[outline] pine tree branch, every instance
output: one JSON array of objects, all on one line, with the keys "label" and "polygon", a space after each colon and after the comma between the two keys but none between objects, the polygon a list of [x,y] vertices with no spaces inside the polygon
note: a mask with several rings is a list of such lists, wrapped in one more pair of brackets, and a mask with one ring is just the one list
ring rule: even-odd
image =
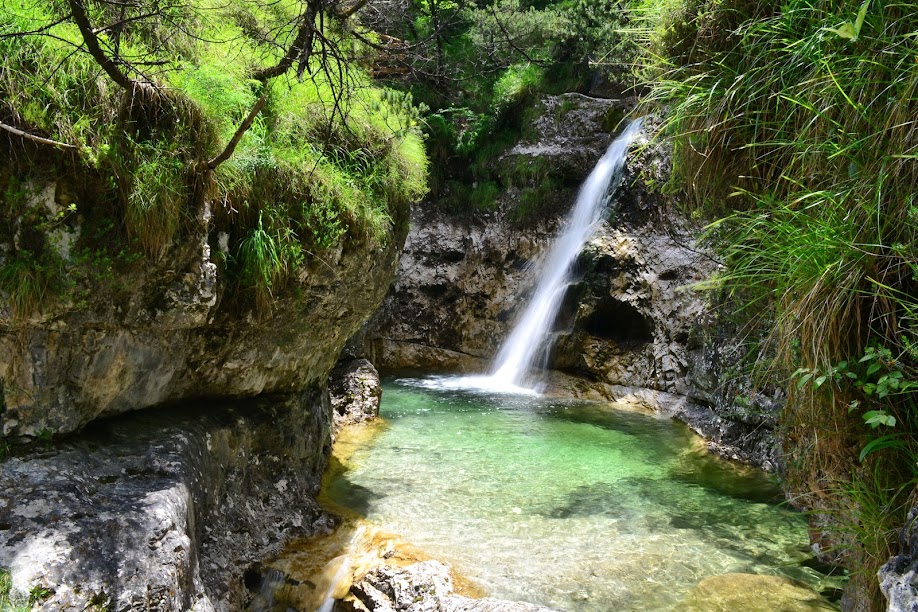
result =
[{"label": "pine tree branch", "polygon": [[0,128],[10,133],[25,139],[39,143],[69,150],[79,150],[77,146],[46,138],[31,134],[0,121]]},{"label": "pine tree branch", "polygon": [[129,90],[133,89],[135,82],[122,72],[116,63],[105,54],[90,23],[82,0],[68,0],[68,4],[71,10],[73,18],[77,25],[89,53],[112,80],[123,88]]},{"label": "pine tree branch", "polygon": [[251,126],[257,116],[264,107],[268,99],[268,92],[266,91],[256,102],[245,119],[240,125],[229,142],[221,153],[207,162],[207,168],[211,170],[215,169],[218,165],[226,161],[232,155],[245,133]]}]

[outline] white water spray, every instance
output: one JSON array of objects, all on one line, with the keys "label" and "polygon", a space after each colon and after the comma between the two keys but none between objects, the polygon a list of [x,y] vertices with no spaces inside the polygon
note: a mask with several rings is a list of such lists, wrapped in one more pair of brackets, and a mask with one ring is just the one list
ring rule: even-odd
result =
[{"label": "white water spray", "polygon": [[628,147],[639,135],[641,120],[632,121],[610,146],[581,187],[570,216],[556,242],[542,261],[534,294],[510,335],[499,350],[489,377],[497,386],[527,388],[531,383],[530,371],[537,365],[538,358],[547,356],[550,344],[547,340],[569,282],[572,264],[600,223],[609,192],[615,188],[620,180]]}]

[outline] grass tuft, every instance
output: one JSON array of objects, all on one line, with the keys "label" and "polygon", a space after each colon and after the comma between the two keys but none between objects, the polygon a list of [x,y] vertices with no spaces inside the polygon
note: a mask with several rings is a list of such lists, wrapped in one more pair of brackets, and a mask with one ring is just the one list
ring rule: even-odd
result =
[{"label": "grass tuft", "polygon": [[[873,576],[895,541],[890,525],[902,524],[906,509],[901,496],[918,482],[915,464],[916,388],[908,385],[884,397],[875,392],[877,382],[834,376],[840,363],[857,363],[878,348],[886,351],[903,381],[918,381],[918,362],[912,349],[918,339],[915,313],[918,309],[918,241],[914,221],[918,213],[918,76],[914,32],[918,30],[918,14],[913,3],[887,1],[856,3],[793,0],[780,6],[755,0],[649,0],[632,3],[651,53],[643,59],[652,102],[671,109],[664,132],[674,139],[676,178],[692,208],[715,220],[708,235],[721,252],[727,266],[718,283],[743,305],[745,315],[769,335],[772,360],[763,367],[770,377],[786,382],[790,390],[784,421],[789,458],[787,483],[806,507],[835,516],[838,540],[850,543],[849,565],[861,574],[877,606],[881,599]],[[912,443],[884,448],[863,463],[858,452],[886,433],[897,432]],[[882,461],[888,477],[878,486],[872,461]],[[862,533],[853,539],[841,531],[857,523]],[[809,379],[792,379],[790,373],[803,371]]]}]

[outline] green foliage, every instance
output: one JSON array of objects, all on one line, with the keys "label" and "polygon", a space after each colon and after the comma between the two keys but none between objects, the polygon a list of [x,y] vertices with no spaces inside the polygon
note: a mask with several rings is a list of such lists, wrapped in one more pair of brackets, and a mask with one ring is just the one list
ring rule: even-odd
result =
[{"label": "green foliage", "polygon": [[510,66],[494,84],[493,103],[498,113],[519,103],[535,92],[542,81],[544,76],[544,70],[538,66],[529,63]]},{"label": "green foliage", "polygon": [[5,568],[0,568],[0,612],[25,612],[31,608],[30,602],[24,598],[17,598],[11,595],[12,587],[12,579],[10,574]]},{"label": "green foliage", "polygon": [[[676,179],[700,215],[717,218],[708,235],[721,252],[727,267],[716,284],[745,305],[744,314],[768,330],[776,363],[771,365],[772,377],[796,370],[796,384],[790,385],[785,427],[790,463],[788,486],[802,493],[819,490],[821,482],[839,482],[831,502],[841,515],[872,497],[853,493],[868,489],[878,496],[912,486],[916,478],[913,447],[918,360],[913,350],[917,338],[918,284],[914,270],[918,255],[915,194],[918,181],[914,135],[918,126],[918,65],[915,61],[914,32],[918,30],[918,12],[914,3],[792,0],[778,8],[772,3],[730,0],[642,0],[633,3],[635,18],[651,50],[642,62],[653,102],[671,109],[665,132],[674,139]],[[878,527],[877,536],[859,540],[863,549],[850,554],[870,561],[856,568],[868,578],[891,544],[889,530]],[[888,477],[880,487],[868,486],[872,467],[850,468],[859,458],[883,464]],[[802,502],[825,506],[826,500],[801,498]],[[888,507],[874,499],[872,507]]]},{"label": "green foliage", "polygon": [[405,60],[413,69],[398,82],[433,111],[425,120],[428,154],[433,161],[431,184],[433,195],[449,209],[470,212],[482,209],[484,186],[476,189],[459,187],[457,182],[504,185],[496,172],[501,155],[531,132],[539,94],[589,90],[596,69],[621,64],[624,37],[619,34],[628,16],[619,0],[550,0],[544,1],[498,0],[470,3],[461,11],[458,3],[435,1],[406,3],[397,10],[388,5],[369,3],[375,17],[367,18],[375,30],[413,43],[420,49]]},{"label": "green foliage", "polygon": [[37,312],[53,298],[59,294],[63,281],[63,262],[49,253],[37,258],[31,251],[21,251],[0,264],[0,295],[5,297],[14,318],[25,318]]},{"label": "green foliage", "polygon": [[246,283],[255,290],[259,301],[263,304],[270,305],[273,301],[272,287],[282,279],[286,272],[286,262],[280,254],[281,249],[272,235],[265,231],[261,212],[256,227],[251,229],[248,234],[240,243],[238,253],[241,260],[241,272]]},{"label": "green foliage", "polygon": [[0,293],[11,316],[15,319],[25,319],[39,312],[62,294],[67,286],[64,269],[64,263],[55,249],[53,234],[76,209],[75,204],[54,214],[39,202],[32,202],[31,198],[38,196],[30,186],[10,179],[0,199],[0,223],[5,222],[18,233],[18,243],[4,253],[0,253]]},{"label": "green foliage", "polygon": [[168,146],[134,145],[134,158],[129,166],[134,169],[129,179],[124,215],[128,235],[138,240],[145,252],[154,255],[163,255],[178,231],[182,210],[190,197],[182,159],[168,155]]},{"label": "green foliage", "polygon": [[[420,199],[427,191],[427,166],[420,126],[420,112],[409,95],[377,87],[351,56],[358,46],[345,29],[327,16],[321,20],[323,40],[334,43],[342,56],[329,59],[317,46],[301,80],[285,74],[262,83],[250,77],[257,70],[280,60],[302,7],[297,3],[215,2],[201,0],[142,13],[115,29],[97,28],[101,43],[132,78],[150,79],[155,87],[125,91],[111,82],[87,52],[75,51],[83,39],[61,4],[45,0],[17,0],[0,14],[0,51],[5,59],[0,71],[0,98],[14,105],[3,109],[29,130],[78,147],[78,155],[55,161],[49,148],[44,164],[63,164],[65,171],[94,177],[97,186],[91,194],[94,205],[114,203],[115,234],[107,239],[106,258],[127,248],[164,260],[186,230],[195,227],[209,202],[221,230],[230,234],[233,256],[226,260],[229,276],[239,280],[262,305],[266,295],[275,297],[300,267],[346,240],[379,247],[387,241],[395,219],[404,220],[407,203]],[[0,289],[16,289],[22,309],[30,309],[55,277],[44,244],[4,261]],[[211,173],[205,163],[222,151],[261,96],[267,101],[228,159]],[[282,273],[254,274],[254,239],[275,243]],[[102,2],[86,2],[93,24],[119,22],[119,8]],[[14,150],[15,173],[28,177],[32,166]],[[25,263],[42,263],[28,276]],[[75,253],[88,253],[84,244]]]},{"label": "green foliage", "polygon": [[481,211],[492,211],[497,209],[497,198],[500,192],[500,189],[497,183],[493,181],[485,181],[483,182],[474,184],[470,192],[468,197],[470,205],[476,210]]}]

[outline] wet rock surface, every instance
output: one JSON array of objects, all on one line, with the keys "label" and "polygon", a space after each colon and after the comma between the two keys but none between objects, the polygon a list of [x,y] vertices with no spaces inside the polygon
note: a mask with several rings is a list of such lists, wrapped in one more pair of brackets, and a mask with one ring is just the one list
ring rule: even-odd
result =
[{"label": "wet rock surface", "polygon": [[332,520],[313,502],[330,444],[330,408],[325,390],[318,388],[300,394],[259,398],[230,406],[195,404],[99,422],[77,439],[5,461],[0,467],[0,563],[10,571],[14,593],[42,593],[37,609],[49,611],[99,609],[126,610],[241,610],[248,595],[240,578],[245,567],[278,551],[288,539],[326,529]]},{"label": "wet rock surface", "polygon": [[383,565],[369,573],[351,587],[350,596],[334,609],[351,612],[551,612],[551,609],[527,603],[506,601],[490,598],[475,599],[453,594],[453,587],[447,566],[437,561],[428,561],[404,567]]},{"label": "wet rock surface", "polygon": [[[651,183],[663,184],[669,175],[668,156],[658,145],[641,143],[640,152],[633,154],[605,221],[574,264],[577,280],[568,288],[552,333],[554,344],[547,366],[586,379],[602,397],[638,396],[684,422],[708,439],[715,452],[771,469],[778,463],[773,432],[783,399],[779,392],[755,390],[742,370],[746,350],[735,330],[717,316],[722,307],[712,303],[710,294],[694,290],[692,286],[711,277],[720,265],[698,242],[699,229],[646,186]],[[395,282],[379,311],[371,319],[362,335],[365,353],[380,367],[472,372],[484,371],[533,291],[539,258],[547,251],[573,201],[570,192],[560,206],[521,225],[508,215],[468,219],[415,207],[411,227]],[[549,109],[536,123],[537,136],[514,147],[505,155],[553,165],[566,156],[576,157],[569,169],[582,181],[613,137],[600,127],[614,128],[627,109],[621,102],[576,97],[549,97],[542,103]]]}]

